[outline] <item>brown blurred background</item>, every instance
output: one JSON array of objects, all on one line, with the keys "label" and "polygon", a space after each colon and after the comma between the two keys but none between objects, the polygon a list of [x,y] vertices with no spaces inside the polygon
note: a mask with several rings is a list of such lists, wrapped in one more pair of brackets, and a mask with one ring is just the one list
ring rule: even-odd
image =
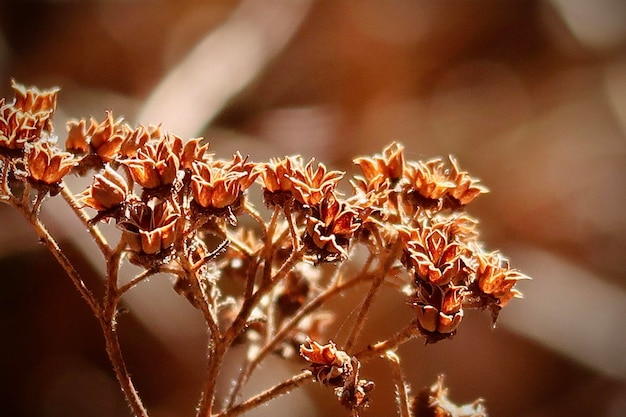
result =
[{"label": "brown blurred background", "polygon": [[[491,416],[626,416],[626,215],[626,2],[618,0],[489,1],[353,0],[257,0],[51,1],[2,1],[0,7],[0,97],[11,97],[10,79],[42,88],[61,86],[55,127],[62,138],[65,119],[94,116],[102,120],[106,108],[134,123],[159,123],[184,137],[205,136],[214,152],[226,158],[236,149],[256,160],[299,153],[353,173],[352,157],[379,152],[391,141],[403,143],[411,160],[454,154],[461,165],[492,190],[469,209],[479,218],[487,247],[502,249],[516,267],[535,278],[521,285],[526,299],[513,301],[503,312],[498,328],[491,331],[487,315],[468,314],[455,339],[425,347],[418,341],[399,349],[415,391],[434,382],[438,373],[446,373],[452,399],[462,403],[484,396]],[[128,412],[108,364],[97,324],[52,258],[36,246],[36,239],[19,217],[2,204],[0,208],[0,409],[5,416],[126,416]],[[129,365],[150,411],[156,416],[192,416],[200,383],[204,331],[194,312],[176,295],[165,278],[154,280],[128,297],[129,312],[120,319]],[[305,392],[287,396],[249,415],[339,415],[331,394],[313,385]],[[43,211],[68,250],[88,247],[80,226],[59,214],[50,200]],[[247,392],[253,394],[298,371],[304,364],[286,366],[267,362]],[[411,314],[400,298],[395,302],[381,301],[370,328],[394,328],[389,318]],[[394,416],[392,387],[379,382],[368,416]],[[390,372],[382,362],[374,362],[363,371],[382,381]],[[92,253],[81,267],[90,278],[101,266]]]}]

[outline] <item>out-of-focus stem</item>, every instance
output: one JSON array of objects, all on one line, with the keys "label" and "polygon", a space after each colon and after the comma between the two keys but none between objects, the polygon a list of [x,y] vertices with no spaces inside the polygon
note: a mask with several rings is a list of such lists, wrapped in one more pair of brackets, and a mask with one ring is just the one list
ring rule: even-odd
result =
[{"label": "out-of-focus stem", "polygon": [[344,348],[345,351],[350,352],[352,349],[362,329],[365,322],[365,319],[371,307],[375,295],[382,284],[391,266],[397,259],[398,252],[401,247],[401,241],[398,239],[389,251],[385,260],[378,269],[378,272],[374,281],[373,282],[367,295],[363,302],[357,318],[350,334]]},{"label": "out-of-focus stem", "polygon": [[308,369],[291,378],[253,397],[242,403],[230,408],[223,412],[216,415],[216,417],[235,417],[261,405],[275,398],[292,390],[306,382],[312,380],[312,373]]}]

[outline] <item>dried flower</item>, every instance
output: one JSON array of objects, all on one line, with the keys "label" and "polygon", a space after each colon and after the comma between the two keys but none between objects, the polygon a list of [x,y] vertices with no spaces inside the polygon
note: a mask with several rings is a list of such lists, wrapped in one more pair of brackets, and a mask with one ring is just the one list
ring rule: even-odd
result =
[{"label": "dried flower", "polygon": [[247,174],[245,172],[231,171],[225,169],[217,165],[206,162],[197,161],[193,164],[191,182],[192,193],[194,201],[202,207],[208,209],[218,211],[234,204],[239,201],[243,194],[242,184]]},{"label": "dried flower", "polygon": [[471,288],[473,295],[478,298],[478,302],[474,302],[472,306],[480,307],[487,307],[491,310],[493,322],[495,323],[500,309],[506,305],[513,298],[522,296],[520,291],[515,288],[516,283],[521,280],[526,280],[531,278],[518,271],[510,268],[508,261],[501,256],[498,252],[494,252],[486,254],[477,254],[476,259],[477,264],[475,274],[475,281]]},{"label": "dried flower", "polygon": [[304,238],[304,242],[310,252],[316,255],[319,260],[332,261],[347,258],[347,247],[352,237],[361,224],[357,211],[353,209],[345,203],[341,203],[334,196],[330,196],[320,202],[318,210],[307,216],[306,232]]},{"label": "dried flower", "polygon": [[399,227],[398,230],[404,246],[408,266],[415,270],[417,278],[431,283],[435,285],[444,285],[453,280],[457,283],[462,282],[467,276],[463,255],[467,252],[466,246],[452,233],[452,228],[456,223],[443,221],[430,225],[424,224],[419,228],[413,228]]},{"label": "dried flower", "polygon": [[[79,154],[88,153],[96,156],[97,160],[104,162],[110,162],[116,160],[120,154],[120,150],[122,145],[132,133],[132,129],[120,119],[114,120],[112,111],[106,111],[106,117],[101,123],[92,117],[89,122],[89,127],[85,120],[69,120],[66,125],[68,133],[65,146],[68,151]],[[90,164],[93,161],[88,160]]]},{"label": "dried flower", "polygon": [[468,289],[463,286],[454,286],[440,287],[424,282],[417,283],[417,291],[412,303],[416,310],[417,325],[422,333],[426,338],[428,343],[433,343],[445,338],[453,336],[463,317],[463,312],[462,308],[464,296]]},{"label": "dried flower", "polygon": [[40,141],[28,146],[26,150],[26,165],[29,177],[29,181],[51,185],[60,183],[64,176],[67,175],[76,164],[73,154],[61,151],[56,147],[45,141]]},{"label": "dried flower", "polygon": [[319,204],[324,197],[334,193],[338,182],[343,177],[344,173],[339,171],[328,171],[324,164],[319,164],[314,169],[314,159],[311,159],[304,167],[301,157],[286,157],[281,160],[271,160],[269,164],[262,164],[261,177],[263,182],[265,202],[270,206],[283,205],[290,200],[295,200],[300,207],[313,207]]},{"label": "dried flower", "polygon": [[179,156],[183,148],[182,139],[174,135],[166,134],[159,140],[154,140],[149,142],[143,147],[138,150],[134,158],[123,160],[122,163],[128,167],[130,174],[134,181],[146,189],[155,189],[163,187],[170,187],[176,178],[180,165],[180,160]]},{"label": "dried flower", "polygon": [[319,164],[314,169],[314,159],[311,159],[304,168],[304,170],[295,170],[294,175],[289,177],[292,182],[292,189],[294,197],[298,202],[305,206],[312,207],[318,205],[324,198],[329,196],[334,193],[339,180],[345,175],[340,171],[328,171],[324,164]]},{"label": "dried flower", "polygon": [[104,169],[99,174],[95,175],[91,186],[86,189],[81,195],[81,200],[85,205],[101,212],[119,208],[126,199],[129,193],[128,185],[125,179],[107,164]]},{"label": "dried flower", "polygon": [[405,187],[407,192],[417,198],[418,203],[429,209],[442,206],[454,209],[465,206],[475,199],[479,194],[488,192],[487,188],[479,184],[479,181],[469,176],[467,172],[460,171],[456,160],[450,155],[450,169],[442,159],[438,158],[424,162],[410,163],[406,165],[405,174],[407,181]]},{"label": "dried flower", "polygon": [[52,122],[52,116],[56,107],[56,100],[58,89],[43,91],[33,88],[26,88],[12,80],[12,87],[15,94],[14,103],[6,104],[4,99],[0,99],[0,150],[23,150],[26,143],[30,143],[49,136],[53,129]]},{"label": "dried flower", "polygon": [[364,177],[365,183],[370,184],[378,184],[385,181],[393,187],[403,177],[404,171],[404,162],[403,147],[394,142],[383,150],[382,155],[376,155],[373,157],[363,157],[354,159],[353,162],[360,167]]},{"label": "dried flower", "polygon": [[331,385],[342,382],[337,380],[343,375],[352,372],[352,368],[351,357],[345,352],[337,349],[336,344],[332,341],[325,345],[322,345],[309,339],[306,343],[300,346],[300,353],[303,358],[311,363],[311,369],[317,381],[326,385]]},{"label": "dried flower", "polygon": [[324,385],[334,387],[334,392],[340,403],[350,408],[355,409],[365,407],[369,404],[369,395],[374,388],[374,383],[367,380],[359,379],[360,367],[360,362],[354,357],[349,356],[346,352],[338,350],[334,342],[330,341],[327,345],[322,345],[307,338],[306,344],[300,345],[300,352],[301,356],[311,363],[310,369],[317,381]]},{"label": "dried flower", "polygon": [[180,210],[171,202],[167,200],[158,201],[155,198],[147,203],[138,201],[134,202],[127,208],[127,212],[124,220],[118,221],[117,225],[122,231],[123,236],[132,252],[141,255],[158,255],[162,258],[169,254],[169,251],[174,243],[176,235],[176,228],[177,222],[180,217]]}]

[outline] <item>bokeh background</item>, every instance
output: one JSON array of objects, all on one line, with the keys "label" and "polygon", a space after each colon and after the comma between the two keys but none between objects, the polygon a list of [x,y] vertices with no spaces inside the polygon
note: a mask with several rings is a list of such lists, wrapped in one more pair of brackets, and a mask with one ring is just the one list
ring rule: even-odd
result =
[{"label": "bokeh background", "polygon": [[[159,123],[184,137],[206,136],[216,154],[227,157],[236,149],[257,161],[295,153],[321,160],[333,168],[354,172],[352,157],[380,152],[391,140],[401,142],[412,160],[454,154],[462,167],[481,179],[492,190],[469,208],[481,221],[482,236],[488,247],[502,249],[515,266],[535,279],[520,285],[526,299],[513,301],[502,313],[498,328],[491,330],[487,315],[468,314],[455,339],[424,347],[418,340],[399,349],[415,391],[433,383],[439,373],[446,373],[452,399],[460,403],[484,396],[491,416],[626,416],[626,90],[626,2],[619,0],[477,0],[464,2],[415,0],[233,0],[75,1],[0,1],[0,97],[11,97],[10,79],[42,88],[61,86],[56,122],[57,132],[63,137],[65,119],[94,116],[101,120],[107,108],[132,123]],[[39,248],[27,224],[4,205],[0,207],[0,405],[6,416],[129,416],[107,360],[97,324],[52,258]],[[150,410],[157,416],[192,416],[201,380],[204,331],[196,314],[173,292],[165,279],[156,279],[128,296],[128,313],[120,319],[129,365]],[[259,409],[254,415],[340,415],[331,394],[313,385]],[[88,253],[80,268],[88,279],[95,281],[100,265],[79,225],[50,202],[45,204],[44,214],[70,254]],[[390,329],[410,312],[401,299],[380,301],[369,331]],[[287,366],[267,361],[247,391],[251,395],[300,370],[302,363]],[[379,382],[368,416],[394,416],[392,387]],[[391,373],[383,362],[374,362],[363,371],[382,380]]]}]

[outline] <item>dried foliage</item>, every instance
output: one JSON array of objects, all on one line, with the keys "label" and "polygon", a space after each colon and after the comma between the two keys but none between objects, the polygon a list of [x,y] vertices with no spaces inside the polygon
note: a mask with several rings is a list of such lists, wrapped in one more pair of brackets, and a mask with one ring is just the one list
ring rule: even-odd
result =
[{"label": "dried foliage", "polygon": [[[104,120],[69,120],[63,150],[51,124],[58,90],[41,91],[14,83],[15,97],[11,103],[0,101],[0,199],[20,211],[29,221],[41,239],[65,269],[103,329],[107,351],[123,391],[135,415],[148,416],[127,370],[117,338],[116,316],[124,293],[159,271],[173,275],[173,288],[201,312],[208,330],[206,376],[197,410],[197,416],[236,416],[312,379],[331,389],[338,401],[358,416],[368,404],[375,382],[361,378],[362,364],[375,357],[384,357],[404,342],[422,336],[427,344],[454,337],[467,309],[490,310],[494,323],[501,308],[520,294],[515,283],[528,277],[512,268],[501,254],[484,250],[477,229],[478,221],[464,212],[465,207],[488,189],[460,168],[455,158],[407,162],[401,145],[393,142],[379,155],[354,159],[362,173],[350,179],[352,193],[345,198],[337,188],[345,173],[330,170],[323,164],[293,155],[256,164],[237,153],[227,160],[214,156],[200,138],[185,140],[157,126],[130,126],[107,111]],[[106,261],[104,296],[98,297],[86,285],[37,216],[44,198],[60,194],[88,229]],[[413,309],[413,319],[383,341],[367,343],[364,351],[354,349],[378,288],[385,285],[403,292],[407,307]],[[260,362],[270,353],[297,362],[299,352],[309,366],[300,374],[255,397],[241,402],[241,390]],[[370,285],[347,341],[320,343],[335,312],[323,310],[326,301],[357,285]],[[419,398],[404,414],[443,416],[485,416],[483,404],[456,408],[447,400],[442,378],[426,395]],[[225,355],[233,345],[247,345],[248,355],[229,398],[216,398],[216,387]],[[342,267],[356,250],[366,251],[368,258],[359,274],[344,277]],[[70,174],[91,177],[91,185],[77,194],[69,191],[63,179]],[[248,188],[260,185],[268,215],[260,214],[247,198]],[[126,260],[144,269],[126,284],[120,285],[119,268]],[[98,225],[113,222],[119,231],[116,241],[106,241]],[[328,277],[315,268],[321,263],[332,263],[335,272]],[[258,225],[253,228],[241,226],[240,217],[249,216]],[[402,380],[400,392],[408,392],[408,385]]]}]

